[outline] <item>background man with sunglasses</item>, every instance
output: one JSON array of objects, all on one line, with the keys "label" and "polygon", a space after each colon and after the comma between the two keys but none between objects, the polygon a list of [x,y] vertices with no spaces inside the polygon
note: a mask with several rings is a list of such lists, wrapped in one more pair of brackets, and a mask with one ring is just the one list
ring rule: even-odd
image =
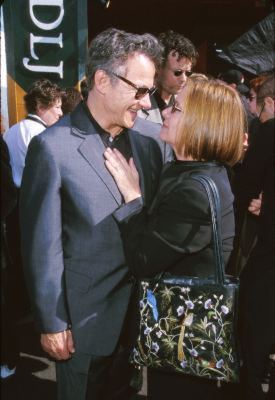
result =
[{"label": "background man with sunglasses", "polygon": [[58,400],[103,400],[130,400],[133,390],[130,385],[132,371],[128,363],[130,338],[127,321],[133,284],[133,280],[125,263],[120,233],[112,214],[122,202],[122,197],[112,177],[106,168],[103,154],[108,146],[118,149],[129,161],[132,157],[139,172],[145,203],[149,206],[155,194],[162,163],[159,147],[153,139],[138,134],[132,129],[139,109],[151,108],[149,94],[152,93],[156,68],[161,61],[161,48],[156,38],[149,34],[135,35],[111,28],[101,33],[92,42],[89,49],[86,70],[87,83],[89,92],[86,103],[80,103],[72,113],[34,139],[30,144],[22,183],[21,202],[24,268],[35,317],[41,333],[41,343],[44,350],[57,361]]},{"label": "background man with sunglasses", "polygon": [[156,82],[157,90],[150,97],[152,106],[149,110],[144,109],[139,112],[140,117],[162,125],[163,119],[161,112],[167,107],[171,106],[175,102],[175,97],[180,91],[185,84],[188,77],[192,72],[192,68],[195,64],[198,57],[198,54],[192,42],[181,34],[169,30],[160,34],[158,38],[160,43],[163,47],[163,61],[161,66],[157,73]]}]

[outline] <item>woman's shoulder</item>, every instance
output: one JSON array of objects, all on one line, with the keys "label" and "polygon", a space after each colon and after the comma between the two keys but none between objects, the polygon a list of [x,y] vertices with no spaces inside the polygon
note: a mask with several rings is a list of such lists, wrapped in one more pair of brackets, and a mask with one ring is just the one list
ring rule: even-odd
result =
[{"label": "woman's shoulder", "polygon": [[194,178],[197,176],[206,176],[212,179],[216,184],[223,181],[229,183],[227,171],[224,165],[220,163],[216,162],[185,162],[175,161],[166,164],[163,169],[162,180],[166,181],[170,180],[175,182],[175,186],[181,187],[186,185],[190,185],[196,187],[201,186]]},{"label": "woman's shoulder", "polygon": [[194,178],[197,176],[206,176],[212,179],[215,184],[222,199],[228,198],[228,201],[233,202],[233,197],[226,168],[220,163],[182,163],[183,164],[177,162],[168,167],[162,178],[160,186],[160,196],[170,202],[182,203],[183,202],[191,207],[197,207],[201,203],[203,205],[208,204],[208,198],[204,187],[199,181]]},{"label": "woman's shoulder", "polygon": [[161,181],[159,193],[159,202],[162,206],[175,209],[178,213],[182,213],[190,212],[191,209],[202,209],[205,213],[208,204],[207,199],[207,195],[204,189],[200,183],[193,178],[190,174],[184,172],[179,175],[171,176],[167,177]]}]

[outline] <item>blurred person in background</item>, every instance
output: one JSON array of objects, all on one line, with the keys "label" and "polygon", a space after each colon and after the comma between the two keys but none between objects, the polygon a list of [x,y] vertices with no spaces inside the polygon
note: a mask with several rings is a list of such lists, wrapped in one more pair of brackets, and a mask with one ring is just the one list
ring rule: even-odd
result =
[{"label": "blurred person in background", "polygon": [[17,364],[19,357],[19,352],[16,335],[14,314],[11,305],[17,303],[13,298],[14,291],[12,286],[11,271],[12,263],[11,254],[13,249],[8,246],[6,231],[6,220],[7,218],[15,207],[17,202],[17,192],[16,187],[13,181],[9,153],[7,145],[3,139],[2,132],[2,116],[1,118],[1,133],[0,138],[1,160],[1,379],[6,379],[11,377],[15,374]]},{"label": "blurred person in background", "polygon": [[[236,233],[233,252],[228,271],[234,275],[239,276],[245,264],[246,264],[250,254],[257,241],[258,217],[257,219],[258,206],[260,209],[261,198],[261,194],[252,200],[251,202],[257,206],[256,212],[253,211],[253,206],[248,206],[241,199],[237,192],[235,199],[236,225]],[[250,111],[253,116],[248,126],[248,134],[247,149],[250,146],[257,132],[261,127],[262,123],[259,118],[257,107],[257,92],[266,79],[272,76],[270,73],[264,73],[252,79],[249,83],[248,103]],[[243,173],[242,161],[234,169],[235,174],[232,184],[234,193],[240,190],[240,184],[239,179],[244,180],[240,177]],[[235,189],[236,186],[239,189]]]},{"label": "blurred person in background", "polygon": [[157,141],[162,151],[164,163],[172,160],[174,156],[171,146],[167,143],[162,141],[159,135],[163,120],[162,111],[166,108],[174,104],[175,98],[185,84],[188,78],[192,73],[192,68],[196,63],[198,56],[197,50],[191,41],[180,33],[169,30],[162,33],[157,37],[163,49],[163,56],[162,63],[157,72],[156,79],[156,91],[150,97],[151,105],[151,109],[143,109],[138,112],[138,117],[135,124],[137,131],[139,126],[143,124],[140,118],[150,121],[159,125],[152,126],[152,132],[151,136]]},{"label": "blurred person in background", "polygon": [[41,79],[34,82],[24,97],[24,102],[27,113],[27,117],[14,125],[4,133],[4,139],[8,146],[10,155],[13,178],[15,185],[20,188],[27,150],[30,142],[33,137],[39,134],[49,126],[57,122],[62,115],[62,91],[57,84],[53,83],[47,79]]},{"label": "blurred person in background", "polygon": [[188,78],[192,73],[192,69],[196,62],[198,57],[198,53],[193,43],[182,34],[169,30],[159,34],[158,39],[163,48],[163,58],[161,66],[157,72],[156,81],[156,92],[150,96],[151,104],[151,108],[147,110],[142,110],[139,112],[139,116],[148,120],[162,124],[163,120],[162,112],[166,107],[170,107],[175,102],[175,97],[181,90],[185,84]]},{"label": "blurred person in background", "polygon": [[81,95],[83,100],[86,101],[88,97],[88,87],[87,80],[85,77],[80,83],[80,87]]},{"label": "blurred person in background", "polygon": [[62,100],[62,109],[63,115],[65,115],[72,112],[82,99],[82,96],[80,92],[76,88],[72,87],[68,87],[68,88],[63,89]]},{"label": "blurred person in background", "polygon": [[249,125],[251,121],[254,117],[250,111],[249,104],[248,100],[249,90],[248,86],[245,84],[245,80],[244,76],[242,72],[236,69],[231,69],[221,73],[218,75],[218,79],[220,79],[230,86],[237,90],[237,91],[240,95],[246,114],[247,120]]},{"label": "blurred person in background", "polygon": [[[262,400],[266,398],[261,385],[268,370],[270,354],[275,352],[275,288],[274,219],[275,214],[274,201],[274,139],[275,129],[274,116],[275,82],[273,73],[257,87],[256,109],[260,124],[250,145],[245,155],[237,181],[235,190],[238,208],[247,209],[251,200],[261,196],[261,209],[258,213],[257,236],[257,241],[241,274],[241,311],[240,322],[242,351],[244,359],[242,380],[245,400]],[[270,385],[270,390],[267,397],[273,400],[275,396],[274,387],[274,374]]]},{"label": "blurred person in background", "polygon": [[249,93],[247,97],[248,97],[249,105],[249,109],[254,118],[251,120],[248,129],[248,145],[252,141],[255,134],[255,133],[259,127],[261,122],[258,116],[257,107],[257,93],[263,82],[271,76],[270,74],[266,73],[258,76],[249,81]]}]

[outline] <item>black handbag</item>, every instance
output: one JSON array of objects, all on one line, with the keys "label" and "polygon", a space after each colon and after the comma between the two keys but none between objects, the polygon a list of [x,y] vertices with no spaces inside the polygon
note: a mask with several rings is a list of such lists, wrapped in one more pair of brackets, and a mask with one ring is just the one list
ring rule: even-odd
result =
[{"label": "black handbag", "polygon": [[239,360],[236,339],[236,326],[239,283],[238,279],[225,275],[221,239],[221,224],[220,201],[217,188],[213,180],[206,176],[195,175],[191,178],[199,181],[205,189],[209,200],[213,227],[213,241],[215,260],[213,277],[203,278],[184,276],[173,276],[165,272],[154,278],[143,279],[138,283],[139,315],[140,319],[138,338],[131,356],[131,360],[137,367],[144,366],[165,371],[187,374],[199,377],[229,382],[239,382]]}]

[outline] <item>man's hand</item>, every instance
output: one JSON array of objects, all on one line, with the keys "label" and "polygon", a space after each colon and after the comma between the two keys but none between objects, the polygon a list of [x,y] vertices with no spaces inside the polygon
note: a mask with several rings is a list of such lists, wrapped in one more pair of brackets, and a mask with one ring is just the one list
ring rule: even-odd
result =
[{"label": "man's hand", "polygon": [[261,192],[258,199],[252,199],[249,205],[248,210],[250,212],[254,215],[259,216],[261,209],[262,198],[262,194]]},{"label": "man's hand", "polygon": [[66,360],[70,358],[72,353],[74,353],[75,350],[71,330],[66,330],[66,331],[55,333],[41,334],[40,342],[43,349],[48,354],[53,358],[57,360]]}]

